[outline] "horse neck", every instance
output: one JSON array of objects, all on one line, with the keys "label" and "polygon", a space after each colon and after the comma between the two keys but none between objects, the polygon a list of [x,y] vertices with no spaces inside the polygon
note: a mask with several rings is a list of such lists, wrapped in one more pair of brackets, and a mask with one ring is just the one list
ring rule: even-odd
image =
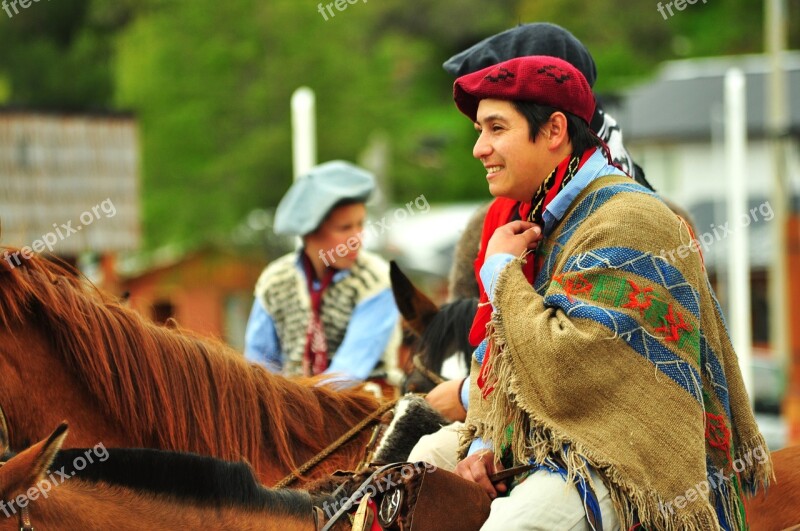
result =
[{"label": "horse neck", "polygon": [[[95,484],[74,479],[54,487],[46,499],[41,497],[30,504],[30,519],[35,529],[83,530],[88,529],[124,529],[148,531],[155,529],[210,529],[252,531],[260,530],[281,531],[288,529],[313,530],[314,526],[310,508],[307,516],[288,516],[266,508],[257,510],[231,507],[218,508],[197,506],[193,504],[176,501],[166,496],[156,496],[129,489],[103,484]],[[4,525],[8,526],[9,522],[17,523],[17,515],[12,515]],[[10,526],[6,529],[19,529]]]},{"label": "horse neck", "polygon": [[[85,378],[80,377],[34,326],[14,327],[14,334],[0,332],[0,371],[4,380],[0,388],[0,403],[5,409],[12,427],[13,447],[21,448],[44,437],[63,419],[70,421],[69,447],[90,447],[101,442],[108,446],[134,446],[193,452],[231,460],[246,459],[253,465],[260,480],[267,484],[274,484],[299,465],[312,457],[377,407],[377,401],[354,391],[335,393],[311,383],[299,384],[268,373],[262,368],[249,365],[240,357],[214,352],[208,356],[217,361],[213,368],[204,366],[203,355],[196,351],[186,352],[202,370],[187,368],[169,373],[170,385],[159,386],[159,400],[154,400],[152,389],[140,382],[132,391],[137,395],[123,397],[119,389],[107,388],[106,392],[118,396],[99,397],[90,391]],[[360,452],[369,433],[365,432],[312,471],[313,476],[355,466],[361,457]],[[140,404],[150,411],[124,421],[113,401]],[[197,395],[214,398],[214,403],[198,404]],[[134,356],[138,353],[119,351],[117,357]],[[162,356],[178,356],[182,353],[163,351]],[[169,396],[181,397],[177,402]]]},{"label": "horse neck", "polygon": [[[262,454],[262,464],[271,468],[264,478],[263,469],[255,468],[261,479],[268,485],[272,485],[283,478],[295,468],[314,458],[323,450],[379,407],[379,402],[369,394],[355,390],[336,391],[316,385],[311,380],[301,384],[281,379],[275,406],[283,409],[275,412],[275,418],[268,423],[269,429],[265,434],[265,440],[276,447],[290,448],[292,452],[291,458],[295,466],[290,466],[286,459],[280,459],[280,466],[276,468],[274,453]],[[331,473],[339,469],[353,469],[363,456],[365,447],[372,431],[367,427],[309,471],[305,480]],[[302,400],[302,407],[298,407],[297,400]]]},{"label": "horse neck", "polygon": [[10,429],[11,448],[25,448],[33,442],[47,437],[56,426],[67,418],[70,423],[70,435],[67,441],[70,446],[89,447],[101,442],[109,446],[116,446],[131,442],[119,425],[99,412],[97,401],[77,379],[63,360],[50,354],[50,347],[42,337],[29,327],[14,327],[14,333],[0,329],[0,372],[3,376],[0,388],[0,405],[4,409]]}]

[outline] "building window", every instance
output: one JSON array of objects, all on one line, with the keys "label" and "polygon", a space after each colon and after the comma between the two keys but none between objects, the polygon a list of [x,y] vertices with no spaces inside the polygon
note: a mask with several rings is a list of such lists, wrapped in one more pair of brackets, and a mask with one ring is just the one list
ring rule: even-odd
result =
[{"label": "building window", "polygon": [[152,309],[152,320],[158,324],[164,325],[168,320],[174,316],[174,306],[169,300],[160,300],[153,304]]}]

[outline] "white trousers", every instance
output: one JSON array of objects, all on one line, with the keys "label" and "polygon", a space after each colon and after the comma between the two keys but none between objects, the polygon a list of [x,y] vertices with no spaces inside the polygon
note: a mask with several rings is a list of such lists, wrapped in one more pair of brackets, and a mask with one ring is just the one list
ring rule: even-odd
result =
[{"label": "white trousers", "polygon": [[[538,470],[513,489],[508,496],[496,498],[491,505],[490,516],[481,529],[485,531],[529,530],[534,531],[591,531],[592,528],[587,519],[583,501],[576,486],[572,483],[568,483],[557,473],[546,470]],[[598,476],[592,472],[593,487],[600,507],[603,531],[618,531],[620,527],[608,490]]]},{"label": "white trousers", "polygon": [[[534,531],[592,531],[578,490],[574,484],[568,484],[559,474],[545,470],[538,470],[513,489],[508,496],[496,498],[491,505],[490,516],[482,528],[483,531],[529,530]],[[422,437],[412,450],[408,460],[412,462],[425,461],[445,470],[453,471],[457,463],[458,431],[464,424],[457,422],[442,428],[437,432]],[[603,531],[619,531],[620,525],[611,502],[609,491],[597,475],[592,471],[593,487],[601,510]]]},{"label": "white trousers", "polygon": [[408,459],[409,462],[425,461],[434,465],[439,468],[452,472],[455,468],[458,462],[457,456],[459,439],[458,432],[464,425],[460,422],[455,422],[441,428],[437,432],[421,437],[410,453]]}]

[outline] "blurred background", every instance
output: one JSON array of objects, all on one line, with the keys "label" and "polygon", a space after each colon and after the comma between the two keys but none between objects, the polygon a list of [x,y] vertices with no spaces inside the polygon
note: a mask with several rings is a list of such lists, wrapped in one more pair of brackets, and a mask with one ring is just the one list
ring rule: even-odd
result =
[{"label": "blurred background", "polygon": [[[487,36],[522,22],[547,21],[565,26],[587,45],[597,64],[596,94],[621,125],[628,148],[658,192],[687,210],[694,220],[708,269],[726,315],[734,309],[738,288],[750,302],[747,316],[755,404],[772,447],[800,441],[800,35],[800,0],[653,1],[425,0],[361,0],[319,3],[308,0],[5,0],[0,17],[0,243],[53,253],[77,266],[105,289],[130,296],[131,305],[160,323],[173,316],[183,326],[221,338],[241,349],[255,279],[268,261],[290,250],[295,243],[272,235],[273,210],[293,179],[290,99],[299,86],[312,89],[316,103],[316,160],[348,159],[372,168],[381,180],[381,193],[370,206],[372,219],[389,221],[370,234],[367,245],[400,262],[435,299],[444,301],[453,248],[471,213],[489,199],[481,166],[471,156],[475,129],[452,105],[452,79],[440,68],[444,60]],[[744,184],[732,184],[730,159],[726,155],[725,76],[734,68],[745,86],[742,113],[746,142],[740,152]],[[733,216],[727,197],[732,187],[742,192],[748,217]],[[731,255],[747,270],[743,281],[731,272]],[[403,207],[423,196],[427,208]],[[737,235],[750,237],[744,248]]]}]

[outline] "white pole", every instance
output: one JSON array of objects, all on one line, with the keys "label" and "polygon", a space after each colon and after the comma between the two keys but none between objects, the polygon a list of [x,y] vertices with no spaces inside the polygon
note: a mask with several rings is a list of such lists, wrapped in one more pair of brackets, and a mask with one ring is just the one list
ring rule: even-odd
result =
[{"label": "white pole", "polygon": [[316,138],[315,115],[315,94],[309,87],[299,87],[293,94],[291,100],[292,128],[293,170],[294,178],[304,174],[316,165]]},{"label": "white pole", "polygon": [[740,367],[744,382],[752,403],[753,397],[752,350],[750,268],[748,227],[750,223],[747,200],[748,185],[745,172],[747,141],[745,95],[746,91],[744,74],[738,68],[732,68],[725,74],[725,135],[726,175],[728,182],[728,223],[732,229],[729,238],[728,252],[730,329],[734,348],[738,356]]},{"label": "white pole", "polygon": [[768,282],[768,290],[770,303],[769,314],[770,329],[769,334],[772,357],[789,371],[791,362],[790,349],[788,289],[788,267],[787,230],[790,190],[787,177],[788,171],[786,164],[786,146],[783,136],[789,130],[790,101],[787,95],[787,76],[781,61],[787,42],[787,12],[785,0],[765,0],[765,46],[770,68],[767,83],[767,128],[773,163],[772,192],[770,200],[774,213],[771,223],[774,248],[770,263]]}]

